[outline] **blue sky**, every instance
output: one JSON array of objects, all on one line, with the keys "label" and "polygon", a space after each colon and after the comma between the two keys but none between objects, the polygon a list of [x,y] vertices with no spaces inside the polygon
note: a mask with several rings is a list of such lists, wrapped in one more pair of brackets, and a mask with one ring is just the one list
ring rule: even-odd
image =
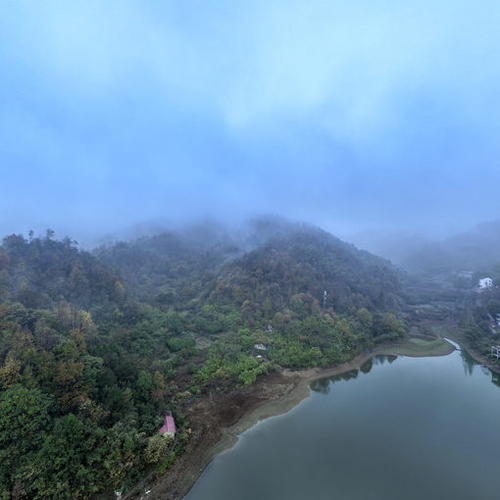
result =
[{"label": "blue sky", "polygon": [[477,2],[439,0],[401,1],[364,0],[252,1],[49,1],[4,0],[0,5],[0,191],[0,233],[54,227],[57,231],[79,236],[114,231],[144,221],[160,218],[174,220],[210,216],[235,219],[258,213],[275,213],[314,222],[343,235],[369,229],[444,232],[457,230],[480,221],[499,218],[500,150],[500,3],[496,0]]}]

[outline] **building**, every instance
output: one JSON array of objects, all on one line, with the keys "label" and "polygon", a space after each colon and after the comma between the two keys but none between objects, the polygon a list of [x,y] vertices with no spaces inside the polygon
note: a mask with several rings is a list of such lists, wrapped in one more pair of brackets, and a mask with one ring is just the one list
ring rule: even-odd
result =
[{"label": "building", "polygon": [[493,281],[491,278],[487,277],[486,277],[479,280],[479,289],[487,289],[493,287]]},{"label": "building", "polygon": [[175,436],[176,432],[176,428],[175,421],[171,413],[172,412],[167,412],[166,416],[165,414],[164,424],[159,430],[160,434],[165,437],[172,438]]},{"label": "building", "polygon": [[497,346],[491,346],[491,349],[490,356],[495,357],[498,359],[496,360],[500,359],[500,346],[496,345]]},{"label": "building", "polygon": [[267,351],[267,346],[261,343],[258,343],[254,345],[254,349],[262,351]]}]

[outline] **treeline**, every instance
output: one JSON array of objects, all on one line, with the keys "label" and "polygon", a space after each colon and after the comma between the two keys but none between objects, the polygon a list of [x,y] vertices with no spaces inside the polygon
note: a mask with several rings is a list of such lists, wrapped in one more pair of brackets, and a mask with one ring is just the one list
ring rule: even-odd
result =
[{"label": "treeline", "polygon": [[[280,366],[295,368],[334,364],[346,360],[375,343],[404,335],[405,327],[399,318],[399,275],[387,262],[359,250],[317,229],[299,225],[259,223],[244,239],[217,233],[188,235],[174,232],[100,248],[92,253],[81,251],[72,239],[56,240],[50,231],[43,237],[13,235],[5,238],[0,248],[0,498],[87,498],[99,493],[126,490],[149,470],[159,473],[167,469],[190,437],[190,423],[183,417],[191,402],[207,390],[220,390],[254,382],[260,376]],[[165,412],[172,411],[180,431],[172,443],[157,434]]]},{"label": "treeline", "polygon": [[44,238],[34,238],[32,232],[28,240],[20,235],[12,235],[4,238],[0,251],[0,301],[17,301],[31,308],[50,308],[59,301],[66,300],[79,307],[86,309],[94,308],[97,312],[99,308],[104,308],[122,302],[125,294],[124,288],[119,279],[94,257],[89,253],[79,251],[75,242],[69,238],[59,241],[53,239],[53,231],[49,230]]}]

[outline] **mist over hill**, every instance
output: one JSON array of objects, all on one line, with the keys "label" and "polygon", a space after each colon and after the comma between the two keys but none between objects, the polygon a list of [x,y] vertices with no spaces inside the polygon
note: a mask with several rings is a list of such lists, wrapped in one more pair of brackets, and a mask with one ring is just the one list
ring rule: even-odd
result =
[{"label": "mist over hill", "polygon": [[271,310],[286,306],[293,294],[306,293],[317,303],[322,302],[325,290],[329,295],[327,303],[342,311],[353,305],[348,297],[361,296],[369,289],[368,296],[358,300],[358,307],[397,309],[397,301],[390,295],[397,291],[398,279],[396,269],[388,262],[364,252],[313,226],[276,217],[254,219],[234,229],[213,223],[201,226],[196,225],[130,241],[100,247],[94,253],[99,259],[124,278],[132,292],[141,298],[176,301],[187,301],[205,295],[218,300],[248,305],[252,301],[272,303]]},{"label": "mist over hill", "polygon": [[494,272],[500,265],[500,221],[482,222],[468,230],[463,230],[455,234],[440,238],[406,233],[363,233],[353,236],[353,240],[360,246],[389,259],[396,265],[411,273],[431,275],[464,271],[481,272]]}]

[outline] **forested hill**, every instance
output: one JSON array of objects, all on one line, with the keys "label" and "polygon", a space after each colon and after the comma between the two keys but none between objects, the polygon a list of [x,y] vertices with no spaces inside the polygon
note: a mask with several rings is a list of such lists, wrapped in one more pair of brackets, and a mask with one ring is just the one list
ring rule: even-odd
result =
[{"label": "forested hill", "polygon": [[52,231],[48,231],[44,238],[35,238],[31,236],[27,239],[20,235],[11,235],[3,239],[3,243],[0,247],[0,300],[18,302],[32,308],[49,308],[61,301],[66,301],[84,309],[105,305],[111,302],[121,302],[124,297],[124,288],[116,274],[112,273],[107,266],[89,253],[79,250],[75,242],[68,237],[61,241],[54,240]]},{"label": "forested hill", "polygon": [[132,297],[140,301],[151,302],[163,305],[181,305],[199,297],[207,287],[223,263],[242,251],[225,233],[201,230],[195,237],[191,233],[170,231],[149,237],[144,237],[131,241],[120,242],[107,246],[103,246],[94,251],[94,255],[108,268],[123,278]]},{"label": "forested hill", "polygon": [[397,271],[389,262],[362,251],[317,228],[304,226],[270,239],[260,246],[224,266],[216,278],[210,298],[215,301],[226,301],[237,304],[249,319],[265,318],[270,321],[277,312],[289,314],[300,311],[315,312],[322,308],[343,313],[353,312],[360,308],[376,311],[396,311],[399,306],[399,280]]},{"label": "forested hill", "polygon": [[[397,315],[400,301],[398,273],[388,262],[361,251],[316,228],[279,221],[257,221],[247,231],[233,232],[222,230],[173,231],[128,242],[120,242],[87,253],[67,238],[59,242],[50,230],[44,237],[13,235],[4,238],[0,252],[0,498],[88,498],[102,492],[125,491],[150,470],[162,475],[190,441],[204,432],[185,417],[187,410],[210,390],[226,391],[255,382],[259,376],[282,367],[299,368],[343,362],[378,342],[404,335],[405,327]],[[157,434],[166,411],[173,411],[180,432],[172,442]],[[263,344],[264,350],[256,351],[255,344]]]},{"label": "forested hill", "polygon": [[[140,300],[162,305],[174,305],[180,307],[205,303],[216,304],[234,304],[247,310],[258,309],[257,316],[269,320],[272,314],[290,307],[293,299],[295,304],[301,293],[304,300],[342,312],[364,307],[370,310],[395,311],[399,309],[399,274],[390,262],[360,250],[317,228],[302,224],[257,220],[244,235],[205,231],[203,242],[181,232],[166,232],[159,235],[99,248],[94,252],[101,262],[123,279],[131,295]],[[328,296],[324,301],[325,290]]]}]

